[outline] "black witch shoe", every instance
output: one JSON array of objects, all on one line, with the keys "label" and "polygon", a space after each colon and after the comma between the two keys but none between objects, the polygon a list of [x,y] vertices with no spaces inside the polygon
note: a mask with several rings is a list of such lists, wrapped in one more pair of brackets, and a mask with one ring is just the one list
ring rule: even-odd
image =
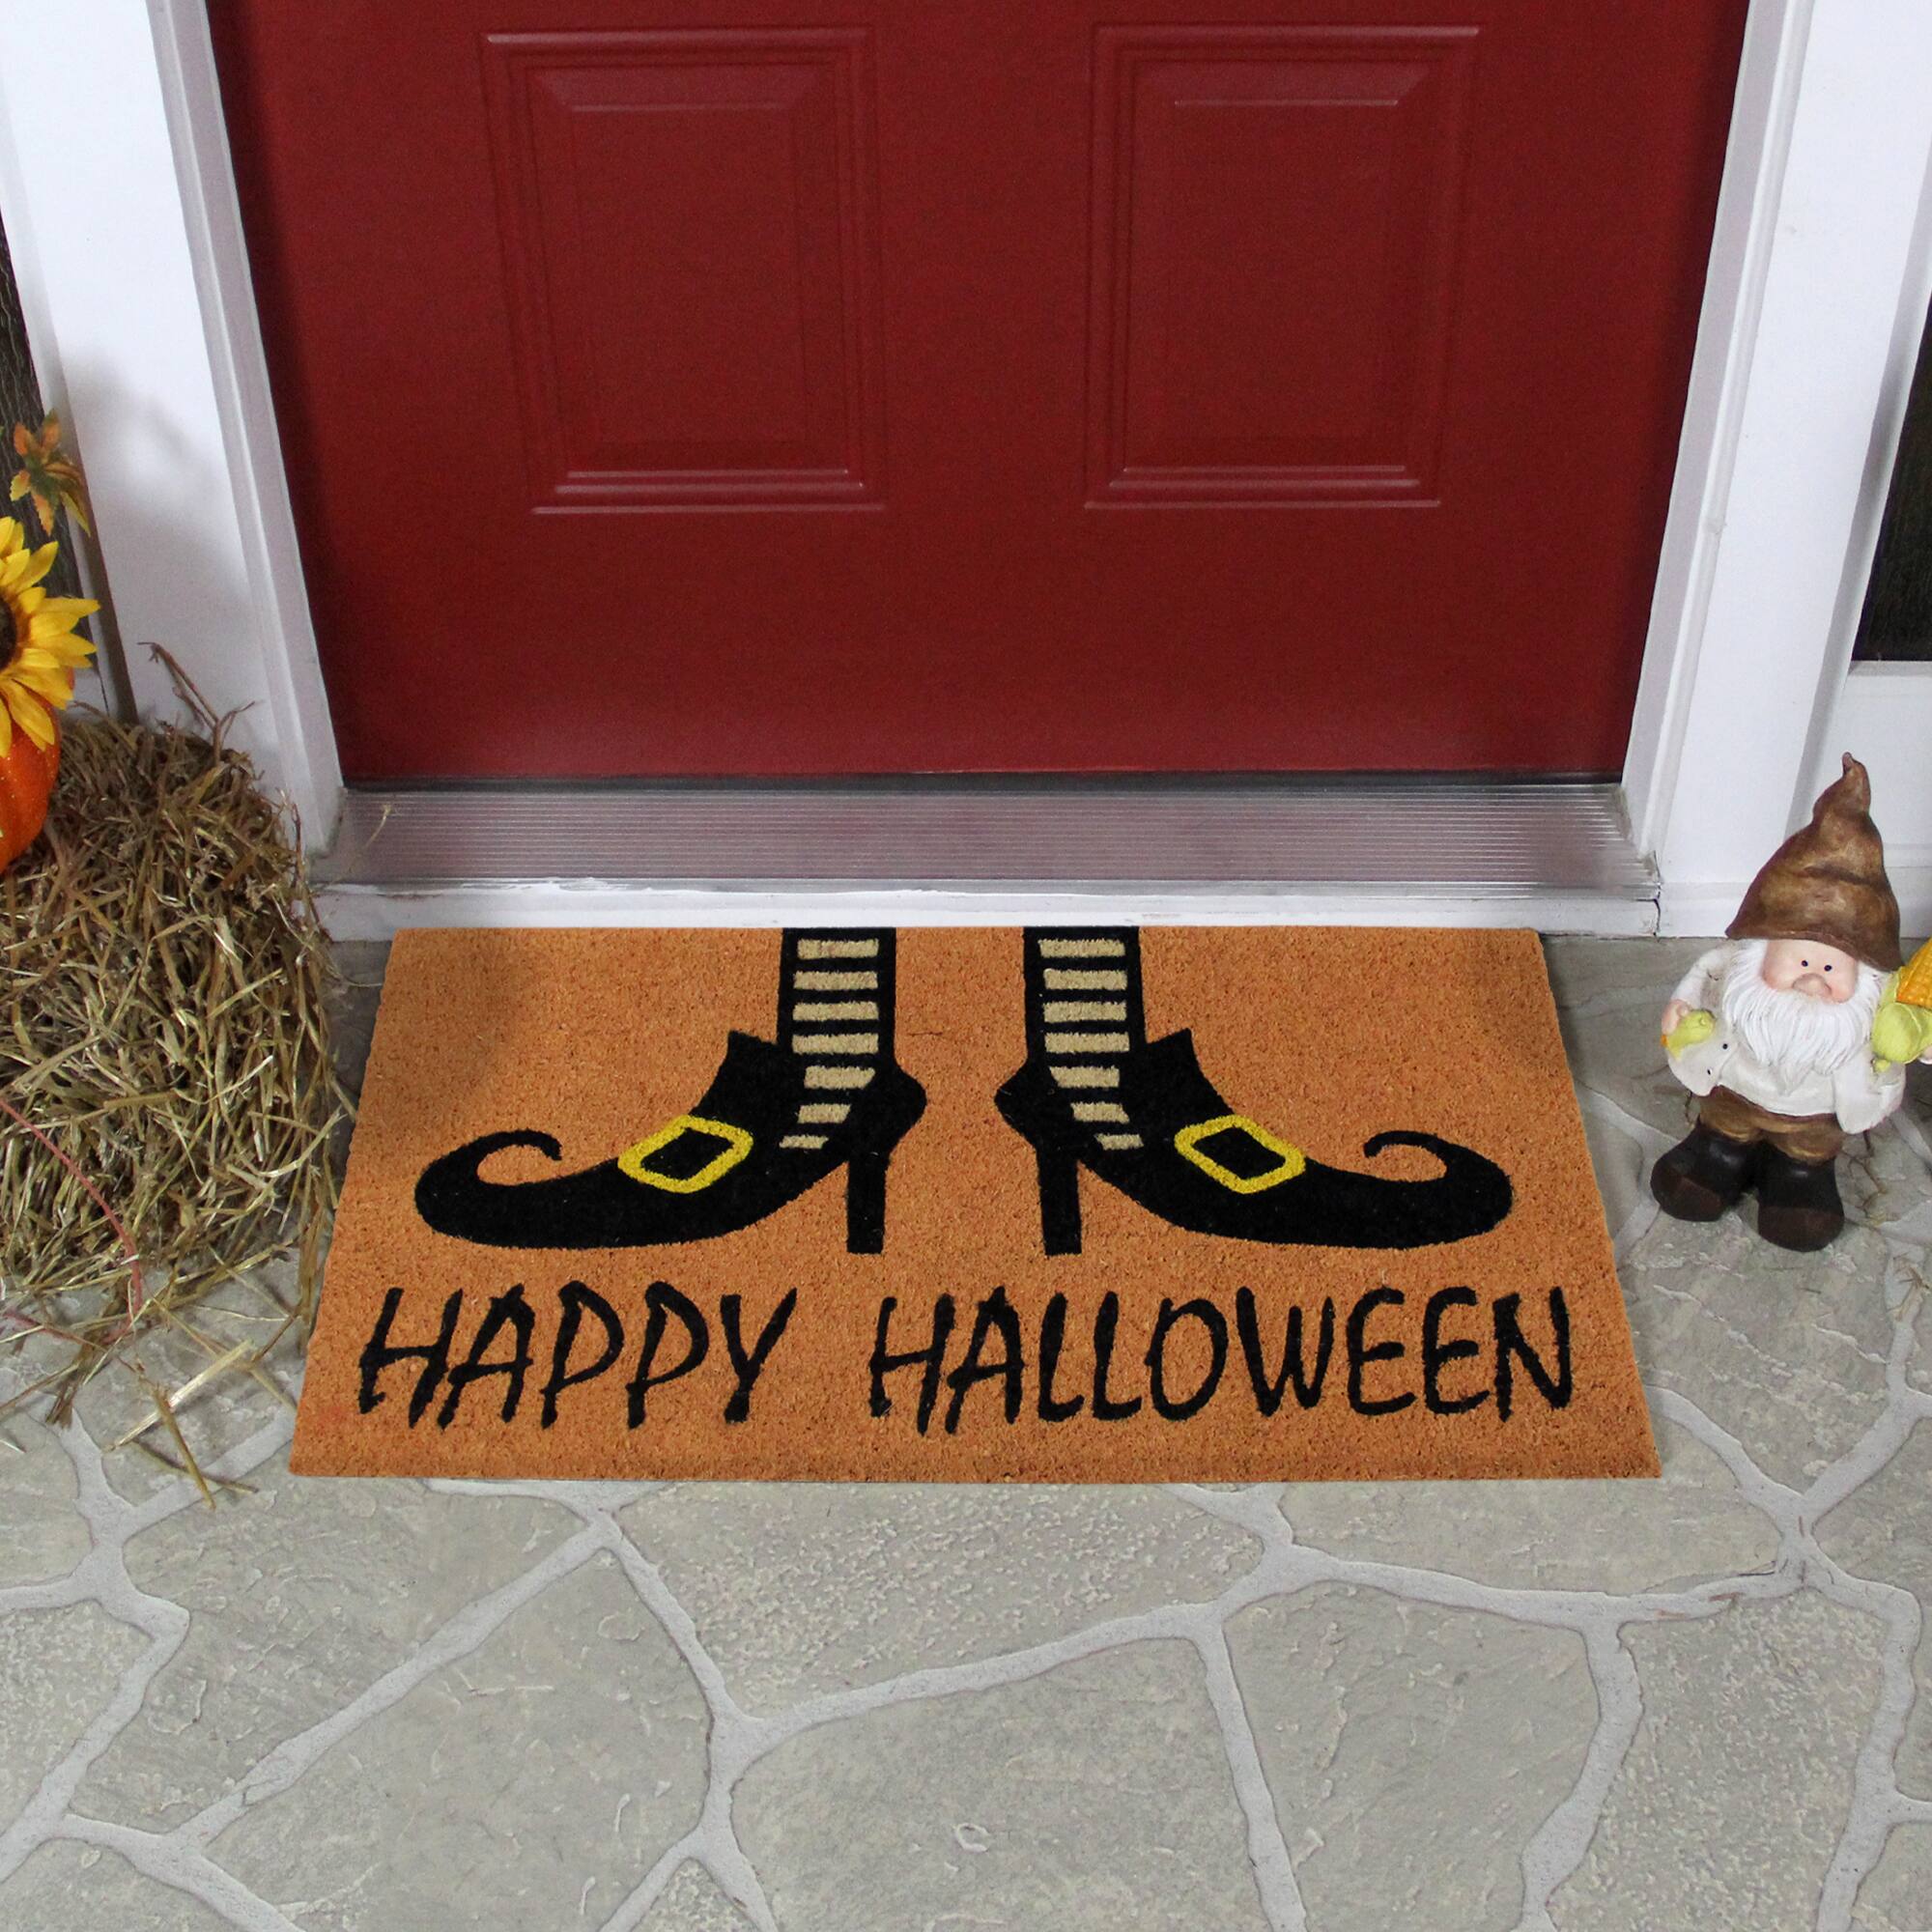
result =
[{"label": "black witch shoe", "polygon": [[1439,1177],[1411,1180],[1328,1168],[1228,1106],[1199,1066],[1191,1035],[1183,1030],[1149,1042],[1142,1013],[1138,932],[1122,928],[1026,934],[1028,1059],[995,1096],[1001,1116],[1034,1147],[1038,1168],[1043,1243],[1049,1255],[1080,1252],[1079,1171],[1084,1167],[1172,1225],[1199,1233],[1271,1244],[1403,1249],[1467,1238],[1495,1227],[1511,1210],[1509,1177],[1483,1155],[1425,1132],[1390,1131],[1376,1135],[1363,1149],[1369,1158],[1395,1145],[1422,1147],[1443,1165]]},{"label": "black witch shoe", "polygon": [[887,1171],[894,1150],[925,1109],[923,1088],[895,1064],[893,1040],[895,934],[885,932],[787,932],[783,935],[778,1044],[731,1031],[723,1064],[697,1105],[589,1170],[525,1182],[492,1182],[479,1172],[490,1156],[510,1147],[533,1148],[553,1161],[561,1158],[561,1145],[547,1132],[525,1129],[487,1134],[431,1162],[414,1190],[417,1212],[437,1232],[484,1244],[524,1248],[587,1249],[670,1244],[713,1238],[750,1227],[844,1167],[848,1252],[876,1254],[883,1246]]}]

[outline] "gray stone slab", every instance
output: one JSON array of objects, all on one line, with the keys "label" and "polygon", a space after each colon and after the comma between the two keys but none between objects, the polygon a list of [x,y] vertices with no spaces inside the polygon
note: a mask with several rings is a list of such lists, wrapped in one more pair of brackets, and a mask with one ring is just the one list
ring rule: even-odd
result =
[{"label": "gray stone slab", "polygon": [[1601,941],[1551,939],[1546,942],[1546,953],[1571,1066],[1579,1085],[1601,1093],[1640,1122],[1675,1139],[1689,1128],[1691,1098],[1668,1070],[1658,1021],[1682,974],[1711,942],[1704,941],[1642,942],[1626,947]]},{"label": "gray stone slab", "polygon": [[729,1901],[699,1864],[689,1861],[680,1866],[639,1927],[639,1932],[752,1932],[752,1921]]},{"label": "gray stone slab", "polygon": [[1404,1923],[1508,1932],[1521,1910],[1521,1848],[1577,1781],[1598,1712],[1581,1638],[1497,1616],[1410,1603],[1379,1591],[1326,1585],[1254,1605],[1232,1620],[1227,1633],[1237,1679],[1313,1932]]},{"label": "gray stone slab", "polygon": [[1778,1534],[1767,1516],[1745,1500],[1721,1460],[1675,1424],[1655,1424],[1662,1470],[1662,1481],[1349,1484],[1301,1484],[1288,1487],[1281,1504],[1300,1541],[1340,1556],[1439,1571],[1500,1586],[1634,1593],[1769,1569],[1776,1559]]},{"label": "gray stone slab", "polygon": [[738,1787],[734,1812],[739,1838],[762,1878],[781,1932],[905,1932],[910,1928],[1028,1927],[1056,1932],[1260,1932],[1266,1923],[1248,1861],[1245,1829],[1198,1655],[1189,1644],[1140,1643],[1066,1664],[1027,1682],[895,1706],[803,1733],[750,1769]]},{"label": "gray stone slab", "polygon": [[1797,1256],[1764,1241],[1735,1213],[1715,1224],[1689,1224],[1662,1217],[1628,1250],[1620,1268],[1645,1382],[1681,1392],[1745,1445],[1760,1467],[1779,1481],[1801,1489],[1861,1438],[1886,1406],[1886,1360],[1893,1333],[1885,1286],[1891,1256],[1879,1233],[1852,1226],[1823,1254]]},{"label": "gray stone slab", "polygon": [[1717,941],[1710,938],[1605,938],[1560,934],[1544,936],[1542,951],[1558,1009],[1591,1008],[1603,1003],[1624,1001],[1662,986],[1668,994],[1690,966]]},{"label": "gray stone slab", "polygon": [[1932,1067],[1921,1062],[1907,1068],[1907,1092],[1903,1111],[1910,1116],[1923,1132],[1932,1135]]},{"label": "gray stone slab", "polygon": [[30,1415],[16,1411],[0,1421],[0,1586],[48,1580],[67,1575],[87,1553],[91,1543],[86,1523],[75,1511],[77,1485],[73,1466],[57,1431]]},{"label": "gray stone slab", "polygon": [[1254,1563],[1260,1547],[1248,1534],[1153,1489],[913,1485],[693,1485],[668,1486],[633,1503],[622,1519],[691,1613],[734,1695],[749,1709],[768,1712],[822,1691],[869,1684],[918,1668],[975,1661],[1051,1639],[1104,1619],[1158,1605],[1209,1601]]},{"label": "gray stone slab", "polygon": [[[1822,1548],[1855,1576],[1899,1586],[1911,1592],[1922,1606],[1932,1605],[1932,1422],[1921,1422],[1887,1466],[1819,1521],[1816,1531]],[[1916,1656],[1918,1693],[1896,1759],[1896,1776],[1902,1790],[1932,1798],[1932,1617],[1927,1617]]]},{"label": "gray stone slab", "polygon": [[332,951],[339,979],[328,1003],[332,1044],[337,1076],[352,1095],[359,1094],[389,952],[388,942],[337,942]]},{"label": "gray stone slab", "polygon": [[1648,1188],[1652,1153],[1622,1125],[1606,1118],[1594,1107],[1595,1095],[1580,1094],[1582,1122],[1600,1195],[1604,1204],[1607,1231],[1613,1242],[1624,1242],[1656,1209]]},{"label": "gray stone slab", "polygon": [[1921,1249],[1932,1242],[1932,1170],[1895,1117],[1868,1134],[1852,1137],[1838,1164],[1841,1190],[1849,1213],[1913,1248]]},{"label": "gray stone slab", "polygon": [[1624,1635],[1639,1672],[1644,1714],[1581,1865],[1551,1901],[1557,1932],[1623,1932],[1664,1927],[1795,1927],[1812,1924],[1822,1883],[1850,1811],[1854,1767],[1879,1693],[1883,1632],[1875,1620],[1807,1593],[1769,1603],[1741,1605],[1712,1619],[1630,1627]]},{"label": "gray stone slab", "polygon": [[70,1841],[55,1841],[40,1846],[0,1889],[0,1922],[12,1932],[230,1932],[228,1922],[192,1895],[144,1876],[116,1852]]},{"label": "gray stone slab", "polygon": [[1879,1862],[1867,1876],[1858,1895],[1852,1918],[1854,1932],[1932,1932],[1932,1825],[1907,1825],[1894,1828],[1889,1835]]},{"label": "gray stone slab", "polygon": [[0,1618],[0,1832],[9,1826],[114,1698],[122,1675],[147,1651],[148,1638],[90,1602],[49,1610],[22,1610]]},{"label": "gray stone slab", "polygon": [[[151,1379],[171,1394],[186,1386],[212,1363],[242,1342],[255,1348],[266,1344],[298,1301],[296,1264],[285,1257],[255,1270],[243,1281],[224,1283],[193,1304],[183,1316],[202,1340],[199,1345],[176,1325],[160,1325],[143,1333],[136,1355]],[[177,1409],[177,1418],[198,1461],[209,1464],[269,1430],[290,1423],[306,1343],[298,1326],[287,1329],[261,1364],[261,1378],[239,1372],[223,1373],[185,1398]],[[141,1502],[180,1484],[177,1451],[156,1418],[153,1400],[138,1377],[119,1365],[94,1375],[76,1401],[75,1416],[104,1452],[103,1472],[110,1487],[128,1501]],[[145,1433],[125,1447],[114,1446],[141,1424]],[[150,1445],[167,1460],[144,1453]],[[50,1348],[43,1360],[57,1359]]]},{"label": "gray stone slab", "polygon": [[406,1481],[306,1479],[291,1476],[281,1456],[252,1478],[251,1493],[229,1495],[214,1512],[195,1506],[131,1539],[125,1559],[135,1586],[190,1611],[189,1634],[152,1685],[140,1713],[94,1765],[74,1799],[81,1813],[156,1830],[175,1825],[218,1797],[273,1747],[336,1711],[407,1658],[459,1609],[526,1571],[579,1524],[561,1508],[517,1496],[450,1495]]},{"label": "gray stone slab", "polygon": [[666,1633],[647,1613],[611,1557],[602,1553],[525,1605],[474,1651],[438,1670],[334,1746],[289,1789],[258,1804],[214,1839],[212,1856],[307,1932],[363,1932],[376,1926],[440,1932],[601,1923],[661,1855],[696,1822],[704,1786],[707,1718],[700,1692]]}]

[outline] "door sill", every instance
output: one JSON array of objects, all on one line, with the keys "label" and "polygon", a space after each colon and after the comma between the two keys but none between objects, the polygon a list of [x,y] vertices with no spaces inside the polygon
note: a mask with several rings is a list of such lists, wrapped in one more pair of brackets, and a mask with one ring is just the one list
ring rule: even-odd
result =
[{"label": "door sill", "polygon": [[1031,779],[554,788],[352,789],[329,852],[314,865],[325,922],[341,938],[384,938],[406,925],[782,924],[788,923],[1000,923],[1094,921],[1479,925],[1617,934],[1656,931],[1658,878],[1632,842],[1619,785],[1444,780],[1055,781]]}]

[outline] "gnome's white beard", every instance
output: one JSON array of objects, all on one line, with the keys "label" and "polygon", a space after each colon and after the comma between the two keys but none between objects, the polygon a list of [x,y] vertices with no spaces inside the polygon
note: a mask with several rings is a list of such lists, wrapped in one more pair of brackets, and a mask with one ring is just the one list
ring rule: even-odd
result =
[{"label": "gnome's white beard", "polygon": [[1833,1072],[1859,1052],[1868,1052],[1872,1025],[1882,995],[1885,977],[1872,967],[1860,962],[1856,989],[1848,1001],[1834,1002],[1792,989],[1776,989],[1766,984],[1761,975],[1767,941],[1741,941],[1721,981],[1720,1014],[1755,1061],[1772,1072],[1791,1076]]}]

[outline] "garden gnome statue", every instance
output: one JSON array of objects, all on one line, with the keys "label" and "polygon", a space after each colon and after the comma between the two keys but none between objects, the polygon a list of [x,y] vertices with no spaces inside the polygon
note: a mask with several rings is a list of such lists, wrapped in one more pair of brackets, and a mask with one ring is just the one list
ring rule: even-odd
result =
[{"label": "garden gnome statue", "polygon": [[1901,956],[1898,907],[1886,873],[1881,839],[1869,814],[1869,785],[1864,768],[1847,754],[1842,775],[1817,800],[1810,822],[1788,838],[1753,880],[1723,943],[1698,958],[1664,1009],[1662,1028],[1670,1069],[1701,1100],[1697,1124],[1653,1170],[1652,1191],[1664,1211],[1685,1220],[1714,1221],[1754,1185],[1760,1236],[1784,1248],[1809,1251],[1829,1244],[1844,1225],[1833,1164],[1846,1135],[1873,1128],[1898,1106],[1904,1094],[1904,1060],[1925,1055],[1932,1016],[1893,1001]]}]

